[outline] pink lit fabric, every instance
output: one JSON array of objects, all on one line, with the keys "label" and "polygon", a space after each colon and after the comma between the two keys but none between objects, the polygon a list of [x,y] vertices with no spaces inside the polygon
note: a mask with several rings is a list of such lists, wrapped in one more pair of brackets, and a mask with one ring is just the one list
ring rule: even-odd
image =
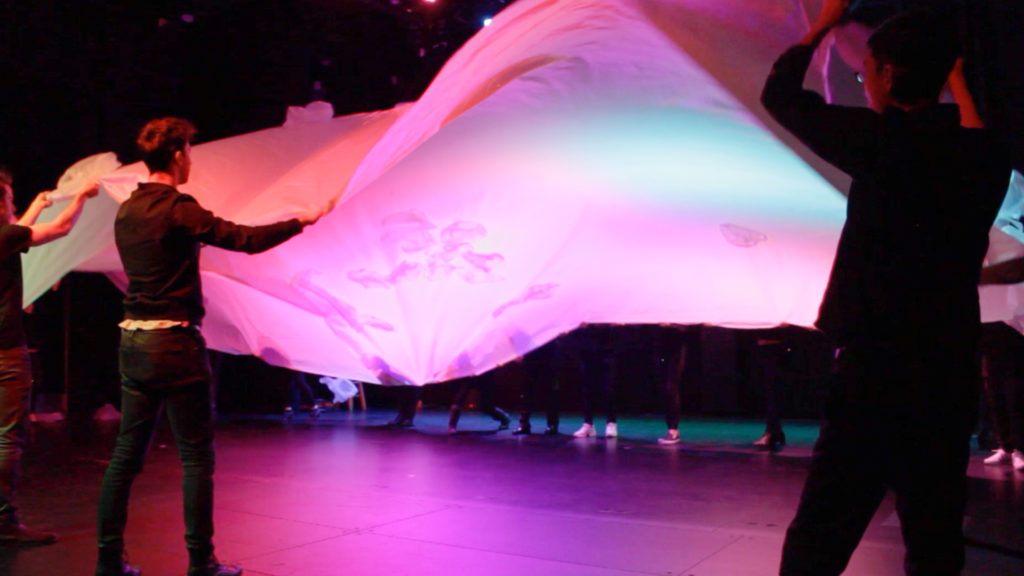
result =
[{"label": "pink lit fabric", "polygon": [[[817,14],[817,2],[777,0],[521,0],[501,13],[452,57],[419,101],[387,111],[334,118],[322,102],[293,112],[284,126],[193,147],[193,180],[181,188],[217,214],[238,222],[256,224],[287,218],[302,207],[340,196],[338,208],[297,238],[255,257],[204,248],[202,266],[207,311],[203,332],[213,349],[259,356],[278,366],[368,382],[421,384],[481,373],[518,357],[583,323],[703,323],[742,327],[812,324],[824,289],[845,211],[845,180],[772,127],[756,100],[773,58],[807,30],[807,13]],[[30,302],[70,269],[102,272],[124,284],[110,230],[115,211],[145,170],[134,163],[105,176],[102,197],[89,203],[80,225],[68,239],[31,252],[26,260],[26,299]],[[818,61],[836,98],[858,102],[857,89],[836,80],[852,71],[838,58]],[[809,84],[822,87],[822,78],[813,72]]]}]

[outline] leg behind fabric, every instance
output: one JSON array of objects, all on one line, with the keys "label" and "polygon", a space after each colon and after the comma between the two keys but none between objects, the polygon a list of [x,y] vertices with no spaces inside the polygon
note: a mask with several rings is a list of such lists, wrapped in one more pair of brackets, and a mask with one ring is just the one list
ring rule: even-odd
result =
[{"label": "leg behind fabric", "polygon": [[667,358],[663,378],[665,389],[666,415],[666,425],[669,430],[678,430],[681,413],[681,398],[680,387],[687,357],[687,346],[685,341]]},{"label": "leg behind fabric", "polygon": [[454,433],[460,420],[461,410],[469,395],[471,388],[471,383],[468,378],[464,378],[458,381],[451,403],[449,413],[449,433]]},{"label": "leg behind fabric", "polygon": [[602,363],[604,368],[601,384],[605,411],[608,423],[613,423],[617,422],[617,411],[618,401],[617,397],[618,389],[618,365],[619,359],[616,354],[604,359]]},{"label": "leg behind fabric", "polygon": [[551,375],[546,383],[546,416],[547,430],[550,432],[557,432],[560,419],[560,391],[561,381],[559,375]]},{"label": "leg behind fabric", "polygon": [[536,391],[536,383],[532,377],[527,376],[519,380],[520,400],[520,428],[528,434],[530,427],[530,417],[535,407]]}]

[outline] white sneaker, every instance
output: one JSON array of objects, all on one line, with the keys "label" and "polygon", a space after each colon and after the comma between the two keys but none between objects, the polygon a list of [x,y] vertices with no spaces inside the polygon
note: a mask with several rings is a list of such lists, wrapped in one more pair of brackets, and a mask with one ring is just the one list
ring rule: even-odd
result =
[{"label": "white sneaker", "polygon": [[1008,463],[1011,461],[1011,455],[1002,448],[993,451],[993,454],[983,460],[984,464],[989,465],[994,465]]},{"label": "white sneaker", "polygon": [[678,430],[674,429],[669,429],[664,437],[658,438],[658,443],[664,445],[674,445],[680,443],[680,436]]},{"label": "white sneaker", "polygon": [[617,429],[617,422],[607,422],[605,430],[605,438],[615,438],[618,436]]},{"label": "white sneaker", "polygon": [[1024,454],[1019,450],[1014,450],[1011,455],[1012,465],[1014,469],[1020,471],[1024,471]]},{"label": "white sneaker", "polygon": [[579,438],[590,437],[596,437],[596,432],[592,424],[588,423],[584,423],[577,431],[573,433],[573,437]]}]

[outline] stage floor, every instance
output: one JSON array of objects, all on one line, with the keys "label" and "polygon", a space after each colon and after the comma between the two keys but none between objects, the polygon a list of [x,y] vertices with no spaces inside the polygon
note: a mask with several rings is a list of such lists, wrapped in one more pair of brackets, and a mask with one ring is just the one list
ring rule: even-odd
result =
[{"label": "stage floor", "polygon": [[[756,452],[749,447],[764,425],[752,421],[686,420],[681,427],[683,443],[668,448],[655,443],[665,428],[659,416],[621,418],[619,440],[575,439],[568,435],[581,423],[579,416],[564,418],[561,437],[514,437],[480,414],[464,413],[457,436],[446,435],[447,414],[428,410],[418,414],[415,429],[391,430],[383,426],[393,415],[385,411],[329,412],[314,421],[301,414],[287,424],[278,418],[223,418],[218,422],[215,525],[217,552],[222,560],[241,563],[249,575],[586,576],[636,575],[753,576],[776,574],[784,530],[794,511],[817,430],[816,423],[786,423],[789,445],[779,455]],[[35,423],[18,499],[27,525],[60,532],[58,544],[35,548],[0,548],[0,575],[43,576],[93,573],[95,558],[95,510],[100,483],[112,445],[115,423],[105,422],[78,429],[65,423]],[[145,576],[183,575],[187,564],[180,507],[180,467],[167,429],[161,431],[134,490],[126,539],[131,562],[142,566]],[[1024,575],[1024,473],[981,465],[985,452],[973,455],[967,531],[971,541],[965,575]],[[845,574],[879,576],[902,575],[902,545],[891,499],[885,500]],[[535,417],[534,429],[543,429],[543,418]]]}]

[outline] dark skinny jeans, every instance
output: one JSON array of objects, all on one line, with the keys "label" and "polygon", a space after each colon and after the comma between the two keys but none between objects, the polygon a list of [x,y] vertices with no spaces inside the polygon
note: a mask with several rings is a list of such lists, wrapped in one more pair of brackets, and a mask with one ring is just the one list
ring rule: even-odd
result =
[{"label": "dark skinny jeans", "polygon": [[98,536],[101,559],[96,574],[102,574],[116,558],[119,562],[124,546],[123,538],[130,492],[135,476],[142,471],[144,458],[150,446],[161,411],[165,409],[183,467],[183,497],[186,532],[185,539],[192,561],[201,562],[212,554],[213,473],[214,469],[213,432],[209,362],[204,340],[198,330],[189,328],[173,328],[160,330],[122,330],[119,356],[122,387],[121,425],[111,461],[104,476],[99,503]]}]

